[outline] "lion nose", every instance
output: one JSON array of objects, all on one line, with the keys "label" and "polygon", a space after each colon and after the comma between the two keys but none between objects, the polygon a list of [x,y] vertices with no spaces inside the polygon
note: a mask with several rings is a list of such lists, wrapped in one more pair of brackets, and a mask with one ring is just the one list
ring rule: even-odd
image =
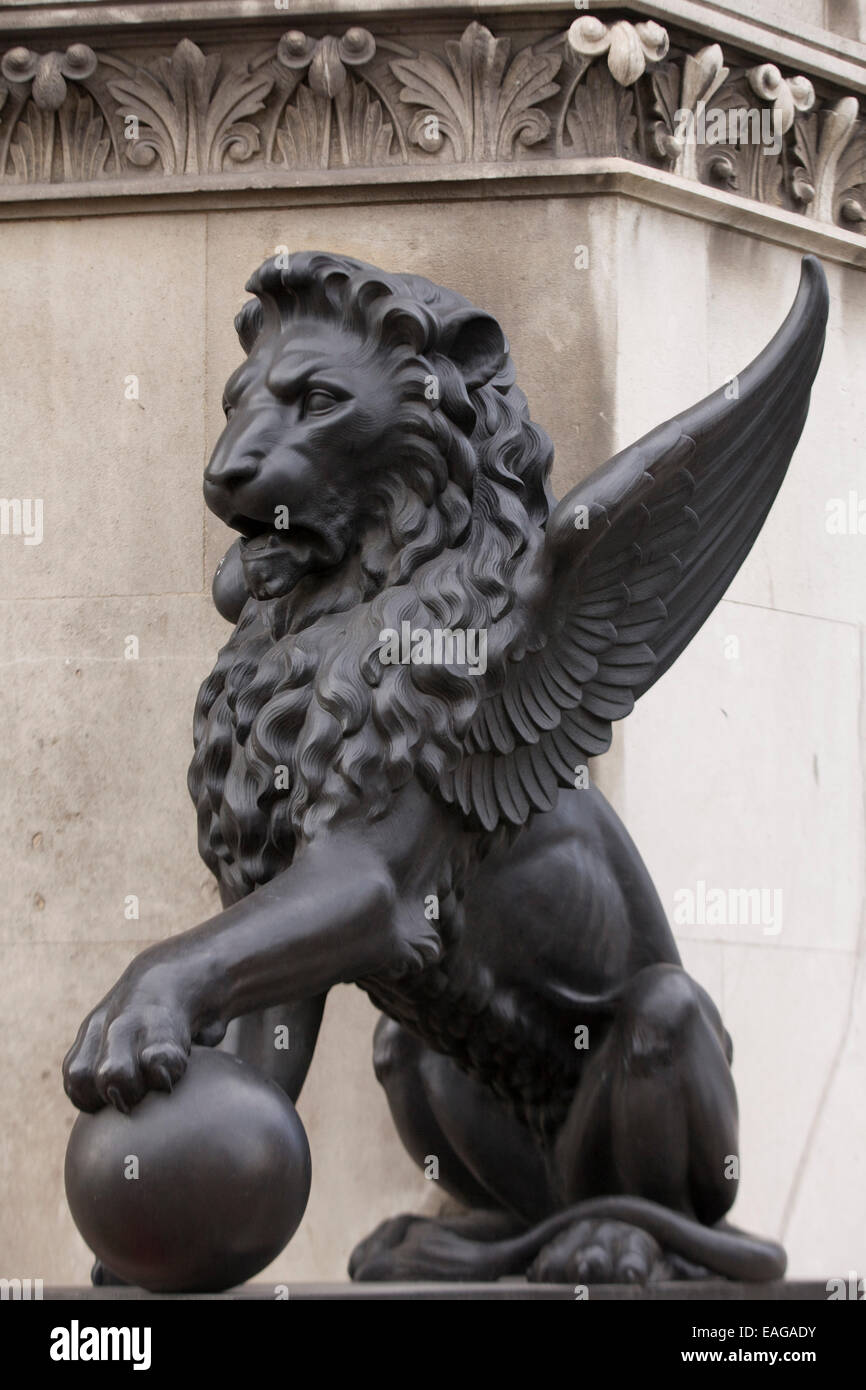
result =
[{"label": "lion nose", "polygon": [[248,453],[237,455],[232,453],[223,459],[212,458],[204,473],[205,482],[219,486],[232,486],[251,481],[258,473],[260,461],[260,455]]}]

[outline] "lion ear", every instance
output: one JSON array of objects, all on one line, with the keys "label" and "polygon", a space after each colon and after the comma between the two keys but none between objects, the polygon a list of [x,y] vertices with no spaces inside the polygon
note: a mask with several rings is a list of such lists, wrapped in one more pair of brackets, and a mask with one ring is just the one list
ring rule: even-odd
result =
[{"label": "lion ear", "polygon": [[456,365],[469,389],[476,389],[486,384],[502,370],[508,360],[509,344],[499,324],[492,316],[473,309],[456,312],[449,320],[439,344],[440,348]]},{"label": "lion ear", "polygon": [[263,315],[262,304],[257,300],[251,300],[246,302],[234,320],[234,325],[244,352],[249,355],[262,329],[263,323]]}]

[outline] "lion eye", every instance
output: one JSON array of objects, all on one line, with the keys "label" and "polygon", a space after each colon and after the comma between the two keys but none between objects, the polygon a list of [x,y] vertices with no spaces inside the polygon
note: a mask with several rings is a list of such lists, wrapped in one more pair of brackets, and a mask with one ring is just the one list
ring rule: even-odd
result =
[{"label": "lion eye", "polygon": [[333,394],[325,390],[317,389],[308,393],[304,402],[304,414],[323,414],[333,409],[340,402]]}]

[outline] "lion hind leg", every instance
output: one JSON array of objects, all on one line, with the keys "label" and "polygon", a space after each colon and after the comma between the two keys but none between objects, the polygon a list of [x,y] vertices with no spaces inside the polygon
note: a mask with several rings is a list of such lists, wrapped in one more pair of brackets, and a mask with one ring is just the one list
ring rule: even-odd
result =
[{"label": "lion hind leg", "polygon": [[431,1218],[404,1214],[385,1221],[354,1249],[348,1268],[352,1278],[359,1280],[446,1280],[481,1281],[524,1270],[523,1254],[512,1255],[507,1242],[526,1230],[531,1221],[553,1209],[541,1157],[532,1138],[501,1103],[442,1055],[433,1052],[399,1025],[383,1015],[376,1028],[373,1059],[377,1077],[385,1090],[394,1122],[407,1151],[444,1192],[469,1210]]},{"label": "lion hind leg", "polygon": [[435,1177],[443,1190],[470,1209],[512,1212],[525,1226],[554,1210],[544,1158],[532,1135],[491,1091],[460,1070],[450,1058],[433,1051],[398,1024],[383,1015],[377,1026],[374,1039],[374,1065],[377,1077],[385,1091],[394,1122],[405,1148],[427,1176]]}]

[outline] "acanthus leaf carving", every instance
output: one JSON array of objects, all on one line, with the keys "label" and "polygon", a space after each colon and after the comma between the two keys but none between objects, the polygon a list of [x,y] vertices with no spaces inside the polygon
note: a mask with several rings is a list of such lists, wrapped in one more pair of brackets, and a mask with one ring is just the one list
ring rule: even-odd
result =
[{"label": "acanthus leaf carving", "polygon": [[11,96],[0,148],[0,177],[6,175],[9,161],[15,181],[47,183],[60,174],[65,182],[101,177],[111,148],[111,138],[105,136],[105,121],[96,101],[86,92],[99,62],[90,46],[77,42],[62,52],[54,50],[40,54],[20,45],[7,51],[0,62],[3,77],[0,110]]},{"label": "acanthus leaf carving", "polygon": [[427,152],[440,151],[447,136],[456,162],[512,160],[516,143],[529,147],[545,139],[550,131],[550,120],[538,105],[557,93],[559,87],[553,80],[562,63],[558,54],[536,54],[531,47],[521,50],[510,63],[511,40],[495,37],[486,26],[473,21],[459,40],[445,43],[446,62],[429,53],[412,59],[393,60],[390,68],[402,84],[401,101],[421,108],[409,124],[408,138]]},{"label": "acanthus leaf carving", "polygon": [[24,113],[15,124],[15,141],[9,146],[12,166],[16,179],[22,182],[50,182],[52,177],[54,141],[54,111],[38,107],[32,100],[27,105]]},{"label": "acanthus leaf carving", "polygon": [[[786,79],[775,65],[767,63],[740,73],[734,81],[728,81],[728,69],[713,90],[713,106],[708,108],[709,95],[702,103],[698,115],[703,128],[701,148],[694,165],[696,177],[722,184],[741,195],[772,206],[782,206],[784,202],[785,155],[783,137],[790,129],[798,112],[806,111],[814,104],[815,94],[811,81],[801,76]],[[755,106],[754,94],[770,107],[770,111]],[[678,160],[677,172],[683,167]]]},{"label": "acanthus leaf carving", "polygon": [[182,39],[170,57],[157,58],[153,70],[124,64],[121,75],[108,82],[109,90],[120,105],[121,118],[135,117],[139,128],[137,138],[127,139],[127,157],[134,165],[149,166],[158,158],[165,174],[219,172],[227,159],[237,163],[248,160],[259,149],[260,137],[258,126],[246,119],[262,110],[274,81],[273,76],[252,70],[247,62],[224,69],[220,53],[207,56],[193,41]]},{"label": "acanthus leaf carving", "polygon": [[284,164],[288,168],[305,169],[328,166],[329,158],[331,115],[331,99],[317,94],[304,84],[297,88],[294,102],[286,108],[282,124],[276,132],[276,143]]},{"label": "acanthus leaf carving", "polygon": [[71,96],[57,112],[60,126],[64,172],[67,180],[89,181],[103,176],[111,147],[111,140],[105,132],[105,123],[90,95]]},{"label": "acanthus leaf carving", "polygon": [[652,75],[652,87],[654,98],[654,111],[661,118],[655,122],[653,133],[653,144],[658,155],[672,163],[681,156],[686,144],[686,134],[683,130],[680,101],[682,78],[677,62],[670,61],[661,64]]},{"label": "acanthus leaf carving", "polygon": [[720,45],[714,44],[701,49],[696,55],[687,54],[683,62],[681,76],[677,63],[664,64],[653,73],[652,80],[656,110],[662,118],[655,126],[655,146],[659,154],[670,161],[671,171],[684,178],[701,179],[713,156],[700,141],[700,122],[709,102],[725,83],[729,74]]},{"label": "acanthus leaf carving", "polygon": [[772,206],[781,206],[784,174],[780,155],[757,141],[740,142],[733,150],[716,152],[713,161],[713,170],[717,178],[738,194]]},{"label": "acanthus leaf carving", "polygon": [[791,179],[794,197],[804,205],[808,216],[821,221],[835,221],[838,216],[849,222],[861,222],[866,215],[861,197],[851,196],[866,186],[866,137],[861,129],[858,134],[859,105],[856,97],[851,96],[797,124],[795,130],[795,151],[798,164]]},{"label": "acanthus leaf carving", "polygon": [[394,134],[392,124],[384,119],[381,102],[372,97],[366,83],[350,78],[337,98],[341,159],[346,167],[369,167],[386,164],[390,160]]},{"label": "acanthus leaf carving", "polygon": [[835,196],[839,221],[850,225],[866,223],[866,132],[861,128],[846,145],[838,162]]},{"label": "acanthus leaf carving", "polygon": [[276,133],[276,146],[286,168],[329,168],[333,158],[344,167],[363,167],[390,162],[395,127],[383,117],[382,102],[370,94],[367,79],[354,79],[346,69],[366,67],[376,55],[376,42],[367,30],[354,26],[339,40],[329,36],[316,40],[295,29],[283,36],[278,46],[276,63],[294,73],[306,75],[307,82],[296,86]]},{"label": "acanthus leaf carving", "polygon": [[566,123],[572,147],[564,146],[563,153],[572,157],[633,156],[637,126],[637,119],[634,113],[634,100],[632,91],[616,83],[608,73],[598,66],[592,66],[575,92],[572,104],[566,115]]},{"label": "acanthus leaf carving", "polygon": [[65,181],[89,181],[103,176],[111,145],[110,139],[105,133],[105,122],[88,94],[69,93],[57,111],[29,102],[15,128],[15,139],[10,146],[12,166],[17,180],[24,182],[50,182],[53,175],[57,128],[59,124],[61,160]]}]

